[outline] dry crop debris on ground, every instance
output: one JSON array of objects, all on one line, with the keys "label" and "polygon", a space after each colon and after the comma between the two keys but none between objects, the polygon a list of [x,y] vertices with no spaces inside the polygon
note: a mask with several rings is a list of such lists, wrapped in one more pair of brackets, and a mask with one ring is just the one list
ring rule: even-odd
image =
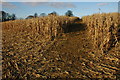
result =
[{"label": "dry crop debris on ground", "polygon": [[[89,33],[89,26],[84,23],[84,21],[78,21],[78,18],[71,18],[63,16],[46,16],[48,17],[41,18],[37,18],[25,20],[19,20],[4,22],[2,23],[3,27],[2,32],[3,30],[3,37],[2,35],[3,45],[2,52],[3,58],[2,67],[3,71],[2,76],[3,79],[17,79],[32,80],[44,78],[44,79],[51,78],[71,78],[88,79],[86,80],[93,79],[116,79],[120,80],[119,69],[120,71],[119,64],[120,54],[119,56],[120,48],[120,43],[118,43],[114,48],[113,46],[110,50],[108,54],[97,53],[95,48],[93,47],[97,44],[92,43],[93,40],[90,38]],[[101,54],[101,56],[97,55]]]}]

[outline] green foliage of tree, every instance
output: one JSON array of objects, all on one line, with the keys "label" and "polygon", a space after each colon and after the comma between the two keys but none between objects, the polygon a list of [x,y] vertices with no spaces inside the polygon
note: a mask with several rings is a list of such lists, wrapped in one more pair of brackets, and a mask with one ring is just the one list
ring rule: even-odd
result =
[{"label": "green foliage of tree", "polygon": [[70,17],[73,16],[73,12],[70,10],[68,10],[65,14],[65,15]]},{"label": "green foliage of tree", "polygon": [[4,12],[6,11],[0,11],[0,15],[2,19],[0,19],[0,21],[5,22],[3,21],[15,20],[16,20],[16,15],[15,14],[9,15],[11,14]]},{"label": "green foliage of tree", "polygon": [[53,11],[54,12],[47,14],[50,15],[56,15],[54,16],[58,15],[57,12]]},{"label": "green foliage of tree", "polygon": [[47,15],[45,13],[41,13],[40,16],[43,17]]},{"label": "green foliage of tree", "polygon": [[16,19],[16,15],[14,14],[11,15],[12,20],[15,20]]},{"label": "green foliage of tree", "polygon": [[35,18],[39,16],[38,15],[36,12],[34,15]]}]

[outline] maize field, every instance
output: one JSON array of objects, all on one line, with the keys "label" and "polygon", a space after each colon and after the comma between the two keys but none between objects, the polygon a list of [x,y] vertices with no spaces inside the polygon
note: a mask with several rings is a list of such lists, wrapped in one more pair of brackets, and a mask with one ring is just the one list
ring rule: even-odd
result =
[{"label": "maize field", "polygon": [[[90,16],[85,16],[80,19],[78,17],[56,16],[50,15],[50,16],[34,18],[30,19],[18,20],[2,22],[0,24],[3,26],[0,26],[2,34],[2,61],[1,59],[2,67],[2,79],[9,80],[29,80],[60,79],[69,79],[67,78],[74,79],[81,79],[85,80],[98,79],[102,80],[106,79],[110,79],[115,80],[120,78],[119,71],[120,71],[119,66],[120,59],[119,61],[119,59],[120,45],[118,37],[118,28],[119,24],[118,19],[118,13],[104,13],[102,14],[94,14]],[[106,53],[107,51],[107,54],[103,54]]]},{"label": "maize field", "polygon": [[95,49],[96,49],[97,52],[104,53],[108,53],[108,51],[112,48],[110,47],[114,47],[118,42],[118,35],[117,37],[118,29],[119,24],[120,26],[119,19],[119,14],[117,13],[111,13],[105,14],[107,13],[104,13],[100,14],[94,14],[90,16],[86,16],[82,18],[85,23],[86,23],[88,30],[89,34],[88,34],[91,38]]}]

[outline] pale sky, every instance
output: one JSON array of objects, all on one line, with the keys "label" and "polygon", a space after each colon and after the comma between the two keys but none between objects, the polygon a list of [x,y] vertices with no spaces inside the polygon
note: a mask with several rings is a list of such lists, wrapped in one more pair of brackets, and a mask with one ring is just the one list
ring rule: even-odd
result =
[{"label": "pale sky", "polygon": [[13,2],[119,2],[119,0],[2,0],[0,1]]}]

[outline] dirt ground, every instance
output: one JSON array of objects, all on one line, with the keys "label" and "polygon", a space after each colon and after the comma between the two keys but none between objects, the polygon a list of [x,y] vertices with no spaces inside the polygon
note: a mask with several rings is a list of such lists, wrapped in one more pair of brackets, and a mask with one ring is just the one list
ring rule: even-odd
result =
[{"label": "dirt ground", "polygon": [[119,64],[120,54],[119,56],[120,50],[120,43],[117,44],[117,46],[111,49],[108,54],[100,54],[95,52],[91,43],[90,36],[87,35],[87,31],[85,25],[80,22],[77,23],[72,25],[68,32],[62,34],[53,41],[49,42],[45,47],[41,46],[41,42],[38,41],[40,40],[33,37],[36,37],[24,32],[16,33],[8,31],[9,32],[3,31],[2,41],[3,39],[3,46],[2,57],[3,55],[2,74],[3,80],[13,79],[20,80],[18,79],[27,80],[41,80],[50,78],[55,79],[76,79],[81,80],[79,79],[88,80],[94,79],[105,80],[103,79],[110,80],[120,80],[120,71]]}]

